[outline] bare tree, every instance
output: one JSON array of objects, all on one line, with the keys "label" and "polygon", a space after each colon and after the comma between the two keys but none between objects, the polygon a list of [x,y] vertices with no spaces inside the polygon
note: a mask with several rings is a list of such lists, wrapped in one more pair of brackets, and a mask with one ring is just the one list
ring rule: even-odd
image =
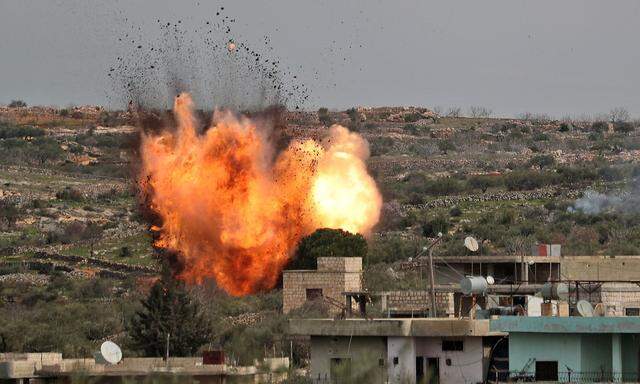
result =
[{"label": "bare tree", "polygon": [[459,107],[450,107],[447,112],[447,116],[450,117],[456,117],[454,118],[460,117],[461,113],[461,108]]},{"label": "bare tree", "polygon": [[541,123],[546,122],[548,122],[552,120],[550,116],[542,113],[523,112],[517,116],[519,119],[529,121]]},{"label": "bare tree", "polygon": [[490,116],[492,112],[490,109],[480,106],[471,106],[470,109],[470,113],[471,117],[478,118],[485,118]]},{"label": "bare tree", "polygon": [[443,112],[443,108],[440,106],[434,106],[432,109],[433,112],[439,116],[441,116]]},{"label": "bare tree", "polygon": [[613,123],[619,123],[628,121],[630,119],[630,115],[629,113],[625,108],[621,107],[616,107],[611,110],[608,115],[609,120]]}]

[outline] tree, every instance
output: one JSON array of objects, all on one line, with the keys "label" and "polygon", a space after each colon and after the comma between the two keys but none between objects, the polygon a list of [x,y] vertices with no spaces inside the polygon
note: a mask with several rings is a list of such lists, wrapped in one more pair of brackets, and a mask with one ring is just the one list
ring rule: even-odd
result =
[{"label": "tree", "polygon": [[460,117],[461,113],[461,108],[459,107],[450,107],[447,112],[447,116],[450,117],[456,118]]},{"label": "tree", "polygon": [[361,120],[361,116],[356,108],[351,108],[346,111],[346,112],[349,117],[351,122],[349,128],[353,131],[358,131],[360,127]]},{"label": "tree", "polygon": [[490,116],[492,112],[491,110],[485,107],[479,106],[472,106],[471,105],[470,110],[471,117],[478,118],[485,118]]},{"label": "tree", "polygon": [[330,126],[332,122],[328,109],[324,107],[318,109],[318,118],[321,123],[326,126]]},{"label": "tree", "polygon": [[322,228],[317,230],[310,235],[302,239],[296,251],[294,259],[289,265],[288,269],[316,269],[316,259],[319,257],[365,257],[367,253],[367,243],[363,236],[359,234],[355,234],[339,229]]},{"label": "tree", "polygon": [[624,121],[622,121],[614,123],[614,130],[619,133],[626,134],[627,134],[634,131],[635,127],[633,123]]},{"label": "tree", "polygon": [[164,266],[161,278],[152,287],[148,297],[142,301],[143,309],[137,312],[131,322],[129,332],[136,347],[145,352],[145,356],[165,357],[167,342],[169,338],[169,351],[171,356],[191,356],[203,345],[210,341],[212,334],[211,326],[208,320],[203,314],[199,304],[193,300],[182,282],[172,277],[169,268]]},{"label": "tree", "polygon": [[424,223],[422,226],[423,236],[430,238],[434,238],[438,236],[438,233],[446,234],[450,227],[449,221],[446,217],[442,216],[437,216],[434,218]]},{"label": "tree", "polygon": [[22,100],[12,100],[10,104],[8,106],[11,108],[27,107],[27,103]]},{"label": "tree", "polygon": [[616,107],[618,108],[613,108],[609,113],[609,118],[612,123],[619,123],[628,121],[630,119],[630,115],[629,113],[625,108],[621,107]]}]

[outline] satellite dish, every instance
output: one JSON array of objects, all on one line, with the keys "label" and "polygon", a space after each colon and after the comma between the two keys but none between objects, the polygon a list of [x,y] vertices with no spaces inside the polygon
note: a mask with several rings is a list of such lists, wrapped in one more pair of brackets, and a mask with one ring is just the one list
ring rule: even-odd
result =
[{"label": "satellite dish", "polygon": [[100,348],[100,353],[106,362],[110,364],[116,364],[120,362],[122,358],[122,352],[119,346],[111,341],[105,341]]},{"label": "satellite dish", "polygon": [[495,284],[495,280],[494,277],[490,276],[488,276],[487,275],[486,280],[489,286],[490,285],[491,285]]},{"label": "satellite dish", "polygon": [[594,313],[594,311],[593,307],[590,302],[589,302],[585,300],[579,300],[576,305],[576,308],[581,317],[593,317]]},{"label": "satellite dish", "polygon": [[470,250],[470,251],[475,252],[479,249],[478,243],[475,238],[474,238],[470,236],[465,238],[464,243],[465,247]]}]

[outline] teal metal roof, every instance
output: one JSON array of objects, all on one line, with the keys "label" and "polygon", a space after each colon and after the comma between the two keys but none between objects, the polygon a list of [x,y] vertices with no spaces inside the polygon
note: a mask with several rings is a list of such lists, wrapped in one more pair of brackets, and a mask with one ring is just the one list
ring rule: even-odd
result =
[{"label": "teal metal roof", "polygon": [[490,320],[490,331],[494,332],[525,333],[640,333],[640,317],[535,317],[513,316],[504,316]]}]

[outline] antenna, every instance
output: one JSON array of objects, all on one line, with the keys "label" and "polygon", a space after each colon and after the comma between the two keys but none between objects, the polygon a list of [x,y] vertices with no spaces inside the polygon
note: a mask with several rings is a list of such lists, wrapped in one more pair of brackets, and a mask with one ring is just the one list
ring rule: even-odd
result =
[{"label": "antenna", "polygon": [[477,240],[473,237],[469,236],[465,238],[464,243],[465,247],[471,251],[474,252],[478,251],[479,247]]},{"label": "antenna", "polygon": [[121,361],[122,357],[122,351],[118,345],[111,341],[105,341],[100,348],[100,353],[103,358],[107,363],[112,364],[117,364]]},{"label": "antenna", "polygon": [[576,305],[576,309],[580,315],[580,316],[585,317],[593,317],[594,315],[594,311],[593,307],[590,302],[589,302],[585,300],[579,300]]}]

